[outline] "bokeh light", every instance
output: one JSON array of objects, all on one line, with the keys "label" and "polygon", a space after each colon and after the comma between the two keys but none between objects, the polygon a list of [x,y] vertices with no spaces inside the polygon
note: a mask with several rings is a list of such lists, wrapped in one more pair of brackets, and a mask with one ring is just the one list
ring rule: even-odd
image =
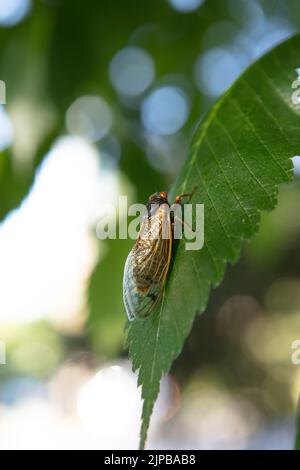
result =
[{"label": "bokeh light", "polygon": [[265,15],[262,7],[257,1],[253,0],[240,0],[237,2],[234,0],[228,0],[228,10],[232,18],[237,22],[243,26],[244,30],[248,32],[253,35],[261,32],[264,24]]},{"label": "bokeh light", "polygon": [[203,378],[194,381],[186,392],[182,407],[182,415],[180,425],[185,428],[189,436],[189,442],[193,442],[193,448],[202,449],[243,449],[247,448],[252,437],[261,425],[261,418],[260,414],[246,397],[236,394],[230,395],[222,385],[222,384],[214,382],[203,370]]},{"label": "bokeh light", "polygon": [[150,133],[161,135],[167,135],[172,134],[180,130],[183,126],[188,118],[190,107],[189,97],[183,89],[176,86],[168,85],[164,85],[151,92],[145,99],[142,104],[141,115],[144,126]]},{"label": "bokeh light", "polygon": [[269,50],[274,46],[293,35],[295,32],[295,28],[290,22],[283,18],[274,18],[267,20],[264,23],[262,34],[255,38],[255,40],[253,43],[253,57],[258,58]]},{"label": "bokeh light", "polygon": [[206,95],[213,97],[217,97],[227,90],[239,76],[243,70],[247,62],[245,57],[242,52],[223,47],[217,47],[205,52],[195,61],[194,68],[194,77],[197,87]]},{"label": "bokeh light", "polygon": [[184,159],[187,147],[187,142],[184,136],[179,133],[176,134],[163,136],[152,134],[147,134],[146,139],[147,145],[146,149],[147,157],[150,163],[157,171],[173,175],[177,173]]},{"label": "bokeh light", "polygon": [[31,0],[0,0],[0,26],[9,27],[13,26],[18,23],[27,15],[30,10],[31,6]]},{"label": "bokeh light", "polygon": [[143,48],[135,46],[128,46],[117,53],[113,58],[110,64],[109,71],[111,82],[119,94],[128,97],[136,97],[146,91],[153,81],[155,73],[155,67],[154,62],[150,54]]},{"label": "bokeh light", "polygon": [[294,172],[296,176],[300,175],[300,156],[296,156],[292,158],[293,163],[294,167]]},{"label": "bokeh light", "polygon": [[12,145],[14,138],[14,130],[12,122],[3,106],[0,105],[0,127],[1,131],[0,136],[0,151],[2,151]]},{"label": "bokeh light", "polygon": [[96,142],[100,140],[110,131],[113,121],[112,112],[108,104],[102,97],[96,96],[82,96],[75,101],[68,109],[66,115],[66,125],[70,133],[84,138],[90,142]]},{"label": "bokeh light", "polygon": [[191,12],[197,9],[201,5],[203,4],[204,0],[169,0],[170,5],[175,9],[181,12]]},{"label": "bokeh light", "polygon": [[83,424],[90,433],[97,436],[103,448],[110,448],[114,445],[118,448],[133,448],[137,447],[138,440],[140,415],[142,407],[142,403],[139,389],[137,389],[135,377],[130,371],[119,365],[114,365],[104,369],[99,372],[84,386],[80,392],[78,400],[78,411]]},{"label": "bokeh light", "polygon": [[235,39],[239,33],[240,29],[233,21],[224,20],[222,21],[213,22],[203,33],[201,40],[201,45],[204,50],[209,50],[219,46],[227,47],[233,44]]},{"label": "bokeh light", "polygon": [[117,167],[121,157],[121,144],[119,140],[114,134],[108,134],[99,142],[98,147],[100,152],[101,158],[101,168],[110,168]]},{"label": "bokeh light", "polygon": [[236,296],[229,297],[221,307],[218,313],[217,322],[218,331],[220,335],[225,335],[234,340],[239,340],[241,336],[246,330],[248,326],[258,319],[262,318],[264,314],[263,309],[255,298],[249,296],[235,295]]}]

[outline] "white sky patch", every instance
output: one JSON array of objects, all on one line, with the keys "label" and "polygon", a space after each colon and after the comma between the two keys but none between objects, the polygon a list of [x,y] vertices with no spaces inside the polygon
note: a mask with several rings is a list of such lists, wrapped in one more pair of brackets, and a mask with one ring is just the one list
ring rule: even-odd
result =
[{"label": "white sky patch", "polygon": [[[0,430],[0,449],[54,449],[130,449],[137,448],[139,439],[140,417],[142,405],[140,389],[136,386],[137,374],[132,372],[129,361],[119,361],[113,365],[109,363],[100,370],[92,370],[82,364],[74,362],[63,365],[54,375],[48,383],[38,383],[31,379],[18,378],[7,382],[5,392],[9,397],[13,394],[13,403],[6,400],[0,402],[1,425]],[[166,376],[161,383],[159,396],[154,408],[148,442],[149,448],[155,448],[156,444],[152,437],[158,435],[161,423],[170,418],[175,394],[173,382]],[[176,400],[179,398],[177,389]]]},{"label": "white sky patch", "polygon": [[101,210],[101,204],[114,203],[118,195],[119,188],[117,174],[110,172],[103,172],[100,168],[99,154],[93,147],[80,138],[74,137],[64,137],[57,142],[49,153],[37,174],[33,187],[21,207],[10,214],[0,226],[0,283],[1,287],[0,306],[0,323],[30,321],[49,316],[62,322],[69,322],[79,310],[84,298],[85,282],[88,278],[94,265],[96,252],[91,227],[97,220],[97,215]]},{"label": "white sky patch", "polygon": [[294,156],[292,159],[294,166],[294,174],[298,176],[300,175],[300,156]]},{"label": "white sky patch", "polygon": [[[113,365],[108,364],[94,375],[79,391],[77,403],[77,411],[83,427],[96,442],[101,449],[132,449],[138,447],[140,426],[140,419],[142,407],[141,390],[136,386],[137,374],[132,372],[129,361],[121,361]],[[171,395],[172,391],[168,376],[162,380],[159,396],[154,408],[149,435],[151,441],[151,433],[157,429],[161,421],[165,420],[171,410],[172,404]]]}]

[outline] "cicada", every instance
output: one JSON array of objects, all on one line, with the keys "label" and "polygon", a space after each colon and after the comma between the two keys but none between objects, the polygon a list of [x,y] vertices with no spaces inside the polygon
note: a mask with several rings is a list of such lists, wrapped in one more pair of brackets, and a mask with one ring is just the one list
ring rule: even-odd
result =
[{"label": "cicada", "polygon": [[[135,244],[129,254],[125,264],[123,280],[123,296],[125,308],[129,319],[131,321],[137,318],[147,318],[152,312],[155,305],[159,300],[163,291],[170,265],[172,253],[174,233],[174,213],[171,209],[166,192],[157,192],[150,196],[146,208],[146,210],[141,222],[140,232]],[[183,197],[191,197],[193,193],[177,196],[174,204],[179,204]]]}]

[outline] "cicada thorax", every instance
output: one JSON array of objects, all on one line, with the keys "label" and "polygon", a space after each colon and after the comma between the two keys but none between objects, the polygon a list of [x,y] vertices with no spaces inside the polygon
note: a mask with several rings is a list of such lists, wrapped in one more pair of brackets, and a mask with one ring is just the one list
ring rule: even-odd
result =
[{"label": "cicada thorax", "polygon": [[125,268],[124,281],[124,301],[129,319],[140,318],[146,317],[150,314],[153,307],[159,298],[163,288],[168,270],[170,262],[172,246],[172,226],[170,216],[170,208],[167,200],[159,204],[152,204],[147,206],[147,210],[143,217],[139,236],[135,244],[128,257]]}]

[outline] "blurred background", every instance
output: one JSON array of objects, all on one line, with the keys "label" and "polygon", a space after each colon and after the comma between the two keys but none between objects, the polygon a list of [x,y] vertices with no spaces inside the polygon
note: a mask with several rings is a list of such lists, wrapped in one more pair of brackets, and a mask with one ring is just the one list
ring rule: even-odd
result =
[{"label": "blurred background", "polygon": [[[169,188],[186,156],[189,143],[195,127],[214,102],[255,58],[300,29],[299,0],[178,0],[126,1],[0,0],[0,79],[6,83],[6,104],[0,107],[0,337],[6,346],[6,365],[0,365],[0,449],[77,448],[130,449],[137,447],[141,406],[140,394],[123,346],[124,313],[121,287],[124,262],[133,242],[129,240],[99,241],[96,236],[96,226],[106,204],[115,204],[119,195],[127,195],[130,202],[144,202],[152,192]],[[228,269],[224,283],[213,293],[206,313],[197,319],[182,353],[163,382],[150,429],[148,447],[164,449],[221,448],[246,449],[291,448],[294,440],[294,413],[300,389],[300,367],[291,364],[292,342],[300,337],[300,222],[299,213],[300,181],[300,157],[295,157],[295,181],[290,186],[281,188],[278,208],[273,213],[264,215],[261,229],[254,240],[245,245],[240,263]]]}]

